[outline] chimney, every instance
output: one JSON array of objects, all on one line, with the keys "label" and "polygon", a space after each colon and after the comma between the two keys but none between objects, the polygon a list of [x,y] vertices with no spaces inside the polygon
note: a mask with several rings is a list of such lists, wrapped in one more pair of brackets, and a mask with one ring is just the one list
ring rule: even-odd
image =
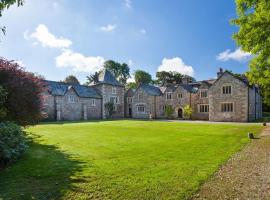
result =
[{"label": "chimney", "polygon": [[223,68],[220,67],[218,72],[217,73],[217,78],[218,78],[222,75],[224,71],[223,72]]}]

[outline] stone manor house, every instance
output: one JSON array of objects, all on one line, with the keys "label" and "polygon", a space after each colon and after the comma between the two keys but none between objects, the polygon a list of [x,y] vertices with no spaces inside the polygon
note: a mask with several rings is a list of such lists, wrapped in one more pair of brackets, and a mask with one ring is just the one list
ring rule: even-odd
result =
[{"label": "stone manor house", "polygon": [[146,119],[150,117],[155,118],[165,118],[165,106],[171,106],[174,111],[173,118],[184,119],[184,106],[189,105],[192,109],[192,114],[191,119],[198,120],[244,122],[252,121],[262,117],[262,99],[260,95],[259,88],[255,86],[250,86],[247,80],[239,77],[227,71],[220,70],[217,74],[217,79],[197,81],[186,75],[181,84],[168,84],[165,86],[158,86],[142,84],[135,89],[125,90],[124,86],[120,84],[108,70],[104,70],[99,73],[98,81],[94,84],[90,86],[76,85],[72,85],[60,82],[48,81],[44,81],[47,89],[44,93],[45,105],[45,111],[48,116],[48,120],[77,120],[106,119],[105,103],[110,101],[114,103],[114,111],[113,118],[131,118]]}]

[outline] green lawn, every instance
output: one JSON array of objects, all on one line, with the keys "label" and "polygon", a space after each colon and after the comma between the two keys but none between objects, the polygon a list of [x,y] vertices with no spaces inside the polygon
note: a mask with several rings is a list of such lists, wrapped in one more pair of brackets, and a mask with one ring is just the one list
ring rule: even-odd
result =
[{"label": "green lawn", "polygon": [[262,126],[255,125],[203,124],[170,122],[123,120],[118,121],[100,121],[84,123],[46,124],[31,127],[27,131],[35,138],[29,149],[17,163],[0,172],[0,199],[84,199],[183,199],[187,198],[198,189],[201,184],[218,169],[220,165],[248,142],[247,132],[259,133]]}]

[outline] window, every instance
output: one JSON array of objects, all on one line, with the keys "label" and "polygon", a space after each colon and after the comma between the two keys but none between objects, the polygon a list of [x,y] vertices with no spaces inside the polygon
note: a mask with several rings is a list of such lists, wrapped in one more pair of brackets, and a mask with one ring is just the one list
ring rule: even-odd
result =
[{"label": "window", "polygon": [[206,105],[199,105],[199,112],[202,113],[208,113],[209,111],[209,105],[205,104]]},{"label": "window", "polygon": [[69,95],[68,98],[68,102],[71,103],[75,103],[75,99],[74,95]]},{"label": "window", "polygon": [[172,93],[171,92],[167,92],[166,95],[166,99],[168,100],[172,99]]},{"label": "window", "polygon": [[231,94],[232,93],[232,89],[231,86],[223,86],[222,89],[222,93],[225,94]]},{"label": "window", "polygon": [[114,104],[118,104],[119,103],[118,98],[119,97],[110,97],[110,102],[112,102]]},{"label": "window", "polygon": [[91,99],[91,106],[96,106],[96,102],[95,99]]},{"label": "window", "polygon": [[208,90],[204,89],[205,90],[200,90],[200,98],[207,98],[208,96]]},{"label": "window", "polygon": [[145,107],[143,105],[139,105],[138,107],[137,105],[137,112],[141,113],[145,113]]},{"label": "window", "polygon": [[182,93],[178,93],[180,94],[177,94],[177,98],[179,99],[183,98],[183,94]]},{"label": "window", "polygon": [[132,103],[132,97],[127,97],[127,103]]},{"label": "window", "polygon": [[221,106],[221,112],[233,112],[233,103],[222,103]]},{"label": "window", "polygon": [[138,100],[142,100],[142,94],[138,94]]},{"label": "window", "polygon": [[116,94],[116,88],[114,86],[112,89],[112,94]]}]

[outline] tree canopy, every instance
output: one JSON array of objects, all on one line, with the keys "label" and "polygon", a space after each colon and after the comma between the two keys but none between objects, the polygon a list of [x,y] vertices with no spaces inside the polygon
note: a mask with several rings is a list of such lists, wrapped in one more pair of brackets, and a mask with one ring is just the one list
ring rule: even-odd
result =
[{"label": "tree canopy", "polygon": [[247,73],[248,79],[254,84],[259,84],[263,90],[264,102],[270,105],[270,47],[270,0],[236,0],[238,18],[232,20],[232,24],[239,26],[239,31],[233,35],[233,37],[237,43],[244,51],[252,53],[253,57],[250,62],[250,69]]},{"label": "tree canopy", "polygon": [[140,84],[148,84],[152,82],[152,78],[150,74],[142,70],[136,70],[135,73],[135,81],[137,85]]},{"label": "tree canopy", "polygon": [[90,75],[86,77],[87,80],[85,84],[87,85],[91,85],[91,83],[97,83],[98,82],[99,72],[95,72],[95,73]]},{"label": "tree canopy", "polygon": [[66,77],[63,82],[65,83],[74,84],[72,85],[80,84],[79,80],[75,77],[77,76],[71,75],[70,75]]},{"label": "tree canopy", "polygon": [[155,82],[158,84],[163,85],[167,84],[168,83],[175,83],[179,84],[182,83],[182,78],[185,76],[180,73],[176,72],[174,72],[161,71],[156,73],[156,78],[157,78]]},{"label": "tree canopy", "polygon": [[[12,5],[16,3],[18,7],[19,6],[22,6],[24,2],[24,0],[1,0],[0,3],[0,18],[2,15],[2,13],[4,9],[7,9]],[[5,34],[6,28],[5,26],[0,26],[1,31]]]},{"label": "tree canopy", "polygon": [[129,79],[130,77],[130,70],[129,66],[125,63],[119,63],[112,60],[109,60],[104,63],[104,68],[110,71],[121,84],[126,85],[128,77]]}]

